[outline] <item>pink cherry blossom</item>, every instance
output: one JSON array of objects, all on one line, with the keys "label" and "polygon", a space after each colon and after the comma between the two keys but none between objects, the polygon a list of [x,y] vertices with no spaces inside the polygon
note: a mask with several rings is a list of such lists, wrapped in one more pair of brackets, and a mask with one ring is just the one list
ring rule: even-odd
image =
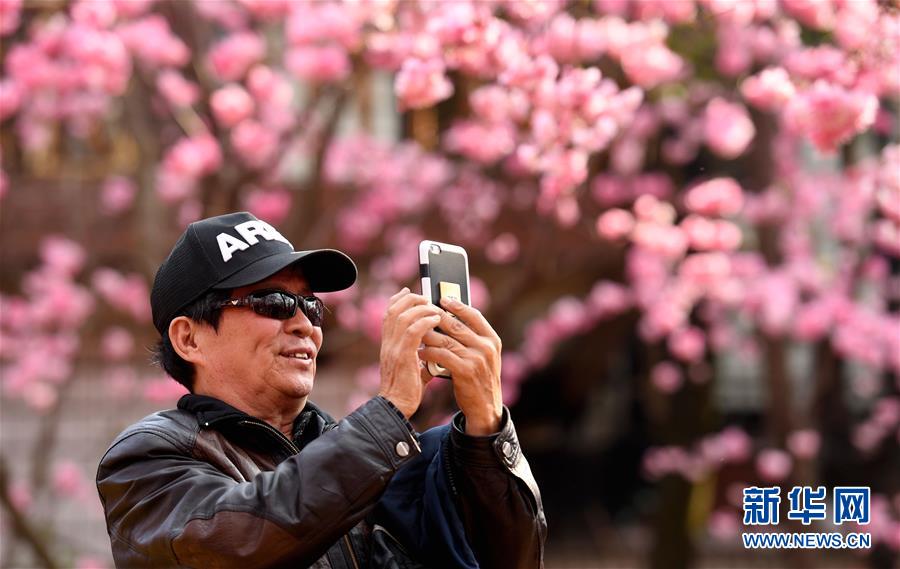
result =
[{"label": "pink cherry blossom", "polygon": [[167,22],[162,16],[154,14],[137,20],[126,23],[117,28],[117,32],[122,41],[141,63],[151,69],[170,66],[179,67],[187,63],[190,57],[190,51],[186,44],[173,34]]},{"label": "pink cherry blossom", "polygon": [[840,45],[847,50],[859,49],[865,46],[871,37],[876,34],[879,14],[877,3],[873,0],[858,0],[851,2],[845,2],[840,7],[835,21],[834,30],[835,37]]},{"label": "pink cherry blossom", "polygon": [[116,6],[114,4],[105,2],[96,2],[89,0],[77,0],[71,8],[70,12],[73,21],[90,26],[98,28],[108,28],[113,24],[117,16]]},{"label": "pink cherry blossom", "polygon": [[8,488],[9,498],[12,506],[21,513],[26,513],[30,509],[33,502],[32,492],[26,482],[15,480],[17,481],[11,481]]},{"label": "pink cherry blossom", "polygon": [[682,72],[684,63],[680,57],[663,44],[654,43],[644,46],[635,45],[621,54],[621,62],[623,70],[631,81],[642,88],[649,89],[677,78]]},{"label": "pink cherry blossom", "polygon": [[103,335],[101,339],[101,350],[103,357],[110,361],[116,361],[125,359],[129,357],[133,351],[135,342],[132,334],[127,330],[121,327],[110,327]]},{"label": "pink cherry blossom", "polygon": [[763,480],[769,483],[782,482],[790,473],[793,466],[793,461],[788,453],[779,449],[767,449],[760,452],[756,461],[756,467],[757,471]]},{"label": "pink cherry blossom", "polygon": [[201,18],[224,28],[225,30],[234,31],[242,30],[246,28],[248,23],[248,14],[238,4],[231,2],[198,2],[193,7]]},{"label": "pink cherry blossom", "polygon": [[292,4],[291,0],[237,0],[251,15],[260,20],[268,22],[279,21],[290,13]]},{"label": "pink cherry blossom", "polygon": [[30,408],[39,413],[45,413],[52,409],[56,406],[58,399],[58,394],[56,389],[43,382],[37,381],[31,381],[25,385],[22,395],[24,401]]},{"label": "pink cherry blossom", "polygon": [[617,240],[628,236],[631,232],[635,225],[634,217],[627,211],[620,209],[611,209],[604,213],[597,219],[596,226],[597,233],[605,239],[610,240]]},{"label": "pink cherry blossom", "polygon": [[797,19],[805,25],[815,29],[821,29],[825,30],[829,29],[834,25],[835,19],[835,3],[830,0],[823,1],[815,0],[782,0],[781,3],[785,12]]},{"label": "pink cherry blossom", "polygon": [[130,209],[134,201],[138,191],[137,187],[131,179],[120,176],[114,176],[106,180],[101,190],[100,203],[101,211],[106,215],[113,216],[118,215]]},{"label": "pink cherry blossom", "polygon": [[380,294],[376,296],[371,295],[364,298],[360,307],[361,319],[361,331],[374,341],[379,341],[381,337],[383,317],[388,306],[389,295],[384,294]]},{"label": "pink cherry blossom", "polygon": [[216,120],[224,127],[229,128],[248,118],[253,114],[254,108],[253,100],[244,88],[236,84],[229,84],[213,93],[210,100],[210,104]]},{"label": "pink cherry blossom", "polygon": [[699,184],[688,190],[685,196],[685,205],[690,212],[711,216],[724,216],[733,215],[740,211],[744,201],[741,187],[732,178],[715,178]]},{"label": "pink cherry blossom", "polygon": [[592,288],[587,298],[586,304],[592,318],[608,318],[619,314],[626,310],[632,306],[633,300],[630,293],[626,287],[620,284],[608,281],[599,281]]},{"label": "pink cherry blossom", "polygon": [[446,133],[444,142],[447,149],[481,163],[490,164],[510,154],[515,149],[515,131],[511,125],[501,124],[488,125],[473,121],[459,121]]},{"label": "pink cherry blossom", "polygon": [[249,167],[259,169],[270,163],[277,155],[279,148],[279,136],[255,120],[249,119],[237,125],[232,131],[230,140],[233,148],[243,162]]},{"label": "pink cherry blossom", "polygon": [[662,200],[669,200],[674,190],[672,182],[668,175],[658,172],[645,172],[633,178],[631,182],[632,195],[637,198],[644,195],[649,195]]},{"label": "pink cherry blossom", "polygon": [[53,487],[55,492],[64,497],[73,498],[80,498],[87,490],[87,484],[82,469],[75,463],[68,460],[56,462],[53,471]]},{"label": "pink cherry blossom", "polygon": [[70,278],[80,272],[86,261],[87,253],[81,245],[67,238],[60,236],[50,236],[43,239],[41,246],[41,258],[47,269],[54,274]]},{"label": "pink cherry blossom", "polygon": [[4,36],[10,34],[18,28],[20,21],[20,16],[22,5],[22,0],[2,0],[0,3],[0,36]]},{"label": "pink cherry blossom", "polygon": [[249,192],[244,199],[244,207],[256,216],[272,224],[277,225],[283,222],[290,211],[292,200],[291,193],[283,188],[264,189],[256,188]]},{"label": "pink cherry blossom", "polygon": [[184,76],[177,72],[170,69],[165,69],[158,75],[156,85],[161,95],[165,98],[168,103],[174,107],[180,107],[189,106],[195,104],[199,98],[200,94],[200,90],[196,83],[187,80]]},{"label": "pink cherry blossom", "polygon": [[19,108],[21,103],[22,91],[16,82],[7,78],[0,80],[0,121],[13,115]]},{"label": "pink cherry blossom", "polygon": [[900,223],[894,221],[889,219],[882,219],[877,221],[871,229],[873,242],[884,252],[896,258],[900,258]]},{"label": "pink cherry blossom", "polygon": [[444,63],[437,59],[425,60],[409,59],[404,62],[394,82],[394,89],[402,108],[422,108],[431,106],[436,103],[449,97],[453,92],[453,86],[445,75]]},{"label": "pink cherry blossom", "polygon": [[751,67],[754,57],[752,46],[752,29],[732,23],[721,24],[716,31],[718,46],[715,58],[715,66],[717,71],[726,77],[735,77],[744,73]]},{"label": "pink cherry blossom", "polygon": [[780,67],[766,68],[757,75],[748,77],[741,85],[741,93],[748,102],[758,108],[771,111],[782,109],[796,95],[796,90],[786,71]]},{"label": "pink cherry blossom", "polygon": [[520,247],[518,238],[512,233],[506,232],[497,236],[489,243],[485,249],[485,255],[492,263],[499,264],[506,264],[515,261],[519,254]]},{"label": "pink cherry blossom", "polygon": [[745,431],[737,427],[731,426],[722,430],[716,438],[719,447],[725,460],[733,462],[742,462],[748,459],[751,455],[753,447],[753,441]]},{"label": "pink cherry blossom", "polygon": [[170,378],[147,379],[143,381],[144,384],[142,392],[143,398],[148,401],[157,404],[162,404],[173,405],[183,395],[187,394],[188,390],[184,386]]},{"label": "pink cherry blossom", "polygon": [[877,98],[873,94],[849,90],[819,79],[808,89],[798,94],[788,105],[785,110],[786,125],[794,132],[807,136],[820,151],[828,153],[834,152],[837,147],[874,124],[878,103]]},{"label": "pink cherry blossom", "polygon": [[715,153],[724,158],[731,159],[735,158],[745,151],[755,135],[755,128],[752,121],[743,106],[731,103],[719,98],[715,98],[708,103],[705,113],[705,139],[707,144]]},{"label": "pink cherry blossom", "polygon": [[308,45],[320,42],[337,42],[346,49],[354,49],[359,46],[361,39],[359,22],[353,17],[353,13],[344,7],[334,4],[326,4],[322,3],[310,6],[296,7],[292,11],[286,25],[286,35],[290,45]]},{"label": "pink cherry blossom", "polygon": [[734,224],[728,221],[720,220],[712,220],[698,215],[690,215],[681,222],[680,226],[689,240],[691,248],[701,251],[717,250],[724,251],[734,251],[740,246],[742,238],[740,229]]},{"label": "pink cherry blossom", "polygon": [[112,4],[115,6],[116,12],[120,18],[135,18],[144,15],[155,4],[157,0],[112,0]]},{"label": "pink cherry blossom", "polygon": [[185,200],[178,205],[177,220],[179,227],[185,229],[189,224],[199,220],[202,217],[203,209],[202,203],[197,199],[191,198]]},{"label": "pink cherry blossom", "polygon": [[284,62],[285,68],[298,78],[317,83],[339,82],[349,77],[352,70],[351,62],[346,50],[341,47],[334,45],[315,46],[311,45],[292,48],[286,52]]},{"label": "pink cherry blossom", "polygon": [[591,194],[598,204],[604,207],[620,206],[628,202],[632,197],[632,193],[627,181],[618,175],[601,174],[592,178],[591,187]]},{"label": "pink cherry blossom", "polygon": [[814,457],[818,454],[821,442],[819,433],[812,429],[803,429],[791,432],[787,438],[787,447],[793,455],[800,459],[810,459]]},{"label": "pink cherry blossom", "polygon": [[266,48],[264,40],[255,33],[247,32],[237,32],[226,37],[215,44],[210,50],[207,57],[212,72],[222,81],[236,81],[242,78],[253,65],[262,61],[265,56]]},{"label": "pink cherry blossom", "polygon": [[210,135],[205,133],[180,140],[168,150],[163,162],[163,168],[173,175],[189,179],[196,179],[213,172],[221,166],[222,160],[221,150],[217,141]]},{"label": "pink cherry blossom", "polygon": [[484,312],[489,308],[491,299],[489,289],[483,280],[477,277],[471,276],[470,279],[470,299],[471,305],[480,311]]},{"label": "pink cherry blossom", "polygon": [[720,509],[710,513],[708,525],[708,530],[711,536],[720,540],[727,541],[732,541],[740,532],[742,527],[739,516],[733,512]]},{"label": "pink cherry blossom", "polygon": [[150,318],[149,291],[144,277],[137,273],[123,274],[108,268],[99,268],[92,275],[92,285],[95,291],[108,303],[115,308],[128,314],[141,323],[149,322]]},{"label": "pink cherry blossom", "polygon": [[697,362],[703,357],[705,350],[705,337],[703,333],[699,328],[693,327],[689,327],[675,330],[669,337],[668,344],[669,351],[677,358],[682,361],[689,363]]},{"label": "pink cherry blossom", "polygon": [[677,364],[668,361],[664,361],[656,365],[651,371],[651,382],[658,390],[664,393],[672,393],[678,390],[681,386],[683,382],[683,376],[681,371]]},{"label": "pink cherry blossom", "polygon": [[90,556],[82,556],[77,559],[75,566],[75,569],[107,569],[108,565],[99,558]]},{"label": "pink cherry blossom", "polygon": [[642,195],[636,200],[633,208],[636,218],[641,221],[650,222],[663,225],[669,225],[674,221],[676,214],[674,207],[669,203],[662,201],[651,195]]}]

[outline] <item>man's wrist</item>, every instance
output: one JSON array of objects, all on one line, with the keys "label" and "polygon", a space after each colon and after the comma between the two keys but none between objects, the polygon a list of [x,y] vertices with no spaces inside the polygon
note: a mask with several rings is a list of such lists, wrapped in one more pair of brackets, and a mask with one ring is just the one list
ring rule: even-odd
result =
[{"label": "man's wrist", "polygon": [[404,418],[408,420],[415,412],[417,408],[408,403],[404,403],[400,398],[392,397],[389,393],[379,392],[378,396],[381,397],[387,401],[404,416]]},{"label": "man's wrist", "polygon": [[474,436],[481,436],[490,435],[496,433],[500,430],[500,425],[502,417],[502,408],[498,411],[493,411],[486,413],[481,413],[477,414],[464,412],[465,420],[465,433]]}]

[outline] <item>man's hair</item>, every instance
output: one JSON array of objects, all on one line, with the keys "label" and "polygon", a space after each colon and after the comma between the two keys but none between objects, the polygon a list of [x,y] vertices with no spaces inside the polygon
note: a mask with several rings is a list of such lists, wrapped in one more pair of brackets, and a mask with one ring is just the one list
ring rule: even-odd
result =
[{"label": "man's hair", "polygon": [[[153,355],[153,362],[161,366],[167,374],[192,392],[195,376],[195,369],[193,364],[183,359],[176,351],[166,331],[156,346]],[[178,311],[175,317],[184,316],[194,321],[208,324],[217,330],[222,311],[221,302],[230,299],[231,290],[212,290]]]}]

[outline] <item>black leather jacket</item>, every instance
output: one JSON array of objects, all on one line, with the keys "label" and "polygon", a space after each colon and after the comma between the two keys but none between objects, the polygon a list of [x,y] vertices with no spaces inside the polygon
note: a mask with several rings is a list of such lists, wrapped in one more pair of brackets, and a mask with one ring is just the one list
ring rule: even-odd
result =
[{"label": "black leather jacket", "polygon": [[[419,567],[445,564],[394,540],[368,517],[395,473],[420,453],[418,438],[400,412],[385,398],[375,397],[338,423],[310,402],[295,421],[293,441],[264,422],[210,397],[185,395],[175,409],[152,414],[120,433],[100,462],[96,479],[117,567],[353,567]],[[468,542],[481,568],[542,568],[546,525],[539,492],[520,447],[506,408],[499,434],[486,437],[464,435],[464,416],[456,414],[445,444],[452,473],[454,502]]]}]

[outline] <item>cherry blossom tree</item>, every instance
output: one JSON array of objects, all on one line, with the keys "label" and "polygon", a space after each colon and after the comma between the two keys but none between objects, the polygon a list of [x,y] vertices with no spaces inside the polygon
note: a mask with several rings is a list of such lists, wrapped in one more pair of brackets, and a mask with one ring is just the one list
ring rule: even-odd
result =
[{"label": "cherry blossom tree", "polygon": [[[471,252],[473,300],[504,337],[503,394],[511,406],[527,392],[530,379],[559,360],[564,347],[608,327],[625,330],[625,342],[590,346],[599,354],[627,348],[637,362],[629,380],[651,437],[641,468],[662,506],[642,513],[656,537],[648,562],[653,567],[690,566],[697,555],[697,520],[711,537],[737,544],[741,485],[863,482],[873,488],[873,564],[896,559],[900,544],[900,156],[897,117],[900,94],[900,7],[895,0],[544,0],[306,2],[287,0],[81,0],[46,4],[0,0],[3,75],[0,81],[0,233],[7,236],[30,220],[10,217],[26,194],[76,184],[93,205],[90,228],[39,227],[34,262],[5,278],[0,304],[0,353],[3,397],[52,419],[86,352],[97,354],[110,392],[136,393],[162,404],[184,391],[172,380],[135,371],[139,348],[150,337],[148,291],[154,268],[180,229],[197,218],[244,208],[273,223],[299,248],[333,246],[349,251],[360,263],[360,283],[326,297],[334,318],[328,344],[349,347],[358,368],[350,408],[377,389],[377,347],[386,299],[401,286],[417,286],[416,243],[425,237],[460,243]],[[83,501],[85,476],[72,462],[37,465],[34,485],[2,475],[2,504],[15,522],[10,527],[48,566],[59,562],[25,516],[31,493],[46,491]],[[765,395],[759,427],[750,427],[717,408],[715,390],[734,381],[734,368],[753,369]],[[106,245],[102,256],[87,246],[94,231],[124,223],[132,227],[132,242]],[[438,422],[449,412],[447,391],[436,381],[418,424]],[[726,498],[697,506],[697,494],[712,485]]]}]

